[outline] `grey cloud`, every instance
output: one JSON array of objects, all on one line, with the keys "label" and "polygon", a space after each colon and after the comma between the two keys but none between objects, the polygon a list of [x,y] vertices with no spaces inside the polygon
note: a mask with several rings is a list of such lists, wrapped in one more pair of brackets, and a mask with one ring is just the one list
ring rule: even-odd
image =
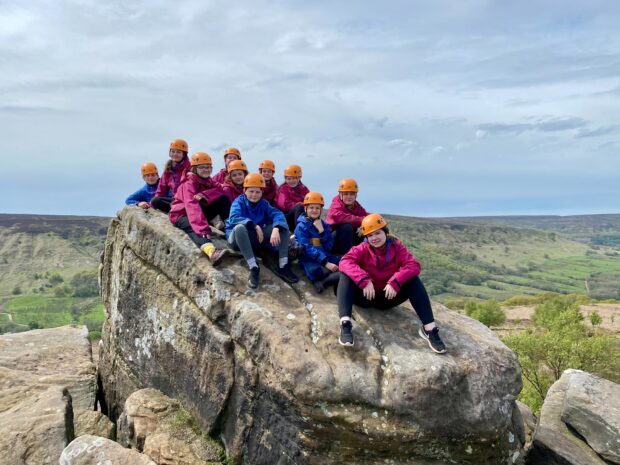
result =
[{"label": "grey cloud", "polygon": [[591,129],[584,128],[579,130],[575,137],[578,139],[582,138],[595,137],[606,135],[611,133],[616,132],[620,129],[620,126],[616,125],[612,125],[608,126],[602,126],[597,128]]},{"label": "grey cloud", "polygon": [[582,118],[574,117],[559,117],[546,120],[542,120],[530,123],[492,123],[482,124],[478,126],[478,130],[485,132],[480,135],[493,134],[518,134],[529,131],[538,132],[557,132],[577,129],[586,127],[588,122]]}]

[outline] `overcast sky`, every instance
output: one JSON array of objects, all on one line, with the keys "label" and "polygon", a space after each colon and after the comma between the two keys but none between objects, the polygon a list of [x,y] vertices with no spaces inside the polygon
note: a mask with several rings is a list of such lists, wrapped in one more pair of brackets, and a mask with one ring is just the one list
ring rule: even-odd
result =
[{"label": "overcast sky", "polygon": [[278,182],[287,163],[302,164],[305,184],[331,198],[341,177],[356,177],[361,187],[359,199],[368,210],[417,216],[459,216],[501,214],[568,214],[620,212],[620,2],[615,0],[499,1],[469,0],[385,1],[124,1],[110,0],[0,1],[0,169],[3,181],[0,212],[111,215],[123,206],[125,197],[143,184],[138,170],[143,161],[154,161],[162,168],[172,138],[185,138],[193,151],[206,151],[214,157],[216,171],[221,168],[223,150],[230,145],[239,147],[253,172],[264,157],[276,161]]}]

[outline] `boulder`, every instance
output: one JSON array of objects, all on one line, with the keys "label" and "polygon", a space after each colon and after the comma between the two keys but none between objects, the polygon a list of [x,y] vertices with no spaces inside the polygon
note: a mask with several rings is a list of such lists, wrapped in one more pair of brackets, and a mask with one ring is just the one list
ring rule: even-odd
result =
[{"label": "boulder", "polygon": [[74,408],[94,409],[96,384],[95,369],[91,359],[90,344],[86,327],[66,327],[38,330],[0,336],[0,465],[33,465],[56,464],[64,447],[74,436]]},{"label": "boulder", "polygon": [[258,292],[246,289],[248,270],[241,258],[229,258],[216,270],[183,232],[171,226],[166,216],[156,211],[126,208],[111,222],[102,260],[101,279],[105,313],[99,371],[112,418],[117,418],[132,391],[151,386],[180,401],[206,432],[220,435],[234,463],[272,464],[341,463],[352,460],[363,465],[389,459],[396,463],[420,463],[424,460],[469,464],[507,464],[519,459],[521,446],[513,425],[514,400],[521,388],[521,375],[516,356],[483,324],[434,304],[435,315],[449,349],[446,355],[435,354],[417,334],[420,323],[408,304],[383,313],[370,309],[354,310],[356,346],[347,349],[338,344],[339,323],[335,300],[329,291],[319,297],[305,279],[291,287],[264,268]]},{"label": "boulder", "polygon": [[89,435],[84,435],[75,439],[63,450],[58,463],[61,465],[133,465],[156,465],[149,457],[134,450],[124,448],[116,442],[106,438]]},{"label": "boulder", "polygon": [[532,441],[537,422],[537,420],[532,411],[526,404],[517,400],[516,403],[522,423],[523,432],[524,438],[523,443],[525,449],[529,449]]},{"label": "boulder", "polygon": [[104,415],[101,412],[92,410],[74,410],[74,429],[75,437],[88,434],[95,436],[99,436],[111,439],[115,439],[115,425]]},{"label": "boulder", "polygon": [[616,464],[620,464],[620,385],[607,380],[579,370],[568,370],[562,375],[568,377],[568,381],[561,418],[563,422],[570,426],[586,440],[590,447],[606,460]]},{"label": "boulder", "polygon": [[548,391],[542,407],[540,417],[533,438],[532,445],[527,454],[525,464],[530,465],[548,464],[553,465],[606,465],[605,461],[592,450],[585,441],[571,431],[562,420],[562,415],[564,408],[567,391],[572,374],[577,370],[566,370],[558,381],[554,383]]},{"label": "boulder", "polygon": [[195,424],[178,402],[166,396],[154,389],[142,389],[131,394],[125,404],[125,410],[119,420],[119,439],[122,445],[133,448],[145,453],[159,465],[205,465],[220,461],[224,453],[218,444],[196,431]]}]

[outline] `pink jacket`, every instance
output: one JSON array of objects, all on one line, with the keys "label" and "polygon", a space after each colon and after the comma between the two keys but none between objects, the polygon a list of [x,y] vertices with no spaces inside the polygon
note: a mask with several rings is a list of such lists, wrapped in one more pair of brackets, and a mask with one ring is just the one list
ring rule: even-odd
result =
[{"label": "pink jacket", "polygon": [[349,223],[356,229],[360,226],[363,218],[368,215],[367,211],[356,201],[352,206],[352,208],[347,207],[341,199],[339,195],[337,195],[333,198],[327,213],[326,222],[331,225],[335,225]]},{"label": "pink jacket", "polygon": [[305,195],[310,191],[305,185],[300,182],[295,188],[292,188],[285,183],[279,186],[275,199],[276,207],[285,213],[292,209],[295,205],[303,202]]},{"label": "pink jacket", "polygon": [[420,275],[421,265],[402,243],[397,240],[389,239],[383,248],[375,248],[365,241],[359,245],[352,247],[348,253],[343,256],[339,264],[340,271],[352,279],[360,289],[365,288],[369,280],[373,283],[375,290],[380,291],[389,283],[398,292],[405,283],[414,277]]},{"label": "pink jacket", "polygon": [[210,237],[211,230],[207,220],[202,211],[199,201],[194,199],[194,195],[199,194],[203,195],[208,201],[213,201],[223,194],[220,188],[215,184],[211,178],[205,179],[191,172],[187,174],[186,181],[180,186],[175,195],[169,215],[170,222],[174,224],[183,216],[187,216],[193,230],[196,234]]},{"label": "pink jacket", "polygon": [[215,176],[212,176],[212,178],[216,183],[223,184],[226,178],[226,176],[228,173],[226,168],[222,168]]},{"label": "pink jacket", "polygon": [[232,181],[229,180],[222,183],[221,187],[223,191],[228,197],[231,203],[239,196],[244,194],[244,190],[242,186],[235,185]]},{"label": "pink jacket", "polygon": [[267,183],[266,181],[266,186],[263,190],[263,194],[262,198],[268,201],[270,205],[275,206],[275,200],[278,188],[279,187],[277,183],[273,177]]},{"label": "pink jacket", "polygon": [[182,161],[174,166],[171,171],[164,171],[162,175],[156,193],[155,191],[154,197],[168,197],[171,190],[173,195],[174,196],[179,186],[186,177],[186,173],[190,170],[191,166],[189,159],[186,156]]}]

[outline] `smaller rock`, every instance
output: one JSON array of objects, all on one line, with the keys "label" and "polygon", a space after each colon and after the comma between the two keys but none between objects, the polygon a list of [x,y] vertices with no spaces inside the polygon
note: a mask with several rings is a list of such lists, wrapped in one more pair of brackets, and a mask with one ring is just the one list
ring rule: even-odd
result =
[{"label": "smaller rock", "polygon": [[516,405],[520,413],[523,424],[525,436],[525,439],[523,443],[526,450],[530,447],[536,426],[537,420],[532,411],[527,405],[517,400]]},{"label": "smaller rock", "polygon": [[91,435],[104,437],[110,439],[115,439],[115,425],[104,415],[101,412],[89,410],[74,410],[74,422],[75,438],[84,435]]},{"label": "smaller rock", "polygon": [[117,443],[109,439],[90,435],[83,435],[72,441],[63,451],[59,460],[59,465],[91,465],[95,464],[116,465],[157,465],[149,457],[134,450],[124,448]]}]

